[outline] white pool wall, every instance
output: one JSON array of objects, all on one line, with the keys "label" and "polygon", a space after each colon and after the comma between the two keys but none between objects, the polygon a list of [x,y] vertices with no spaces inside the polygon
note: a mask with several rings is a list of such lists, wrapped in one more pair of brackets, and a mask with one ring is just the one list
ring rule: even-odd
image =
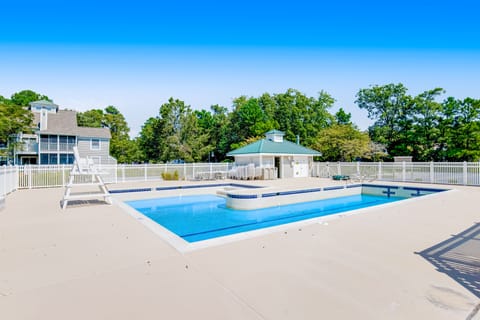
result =
[{"label": "white pool wall", "polygon": [[[269,193],[272,191],[259,189],[257,193],[253,192],[249,190],[248,194],[256,194],[258,198],[250,198],[244,199],[238,198],[226,197],[226,206],[238,210],[251,210],[277,206],[303,202],[316,201],[331,198],[361,194],[362,190],[361,186],[356,188],[345,188],[332,190],[303,193],[296,194],[280,195],[268,197],[262,197],[262,194]],[[244,192],[235,192],[235,194],[247,194]]]}]

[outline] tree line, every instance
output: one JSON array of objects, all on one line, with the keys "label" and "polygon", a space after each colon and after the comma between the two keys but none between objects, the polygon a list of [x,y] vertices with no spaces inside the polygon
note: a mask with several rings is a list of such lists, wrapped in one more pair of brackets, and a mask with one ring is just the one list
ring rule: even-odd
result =
[{"label": "tree line", "polygon": [[389,157],[400,155],[411,155],[416,161],[480,161],[480,100],[471,98],[459,99],[450,96],[439,102],[439,97],[446,92],[441,87],[425,91],[415,96],[409,95],[406,87],[401,84],[390,84],[382,86],[376,86],[366,89],[362,89],[358,92],[356,102],[359,108],[367,110],[369,118],[375,121],[368,131],[372,141],[385,145]]},{"label": "tree line", "polygon": [[[365,131],[360,130],[351,120],[351,114],[340,108],[335,114],[330,111],[336,100],[326,92],[321,91],[313,98],[297,90],[289,89],[283,93],[273,94],[265,93],[257,97],[241,96],[233,99],[231,108],[214,104],[208,109],[195,110],[182,100],[171,98],[160,106],[158,114],[146,120],[138,137],[130,138],[128,123],[119,110],[114,106],[77,113],[78,125],[83,126],[110,128],[112,136],[109,153],[121,163],[144,162],[168,162],[178,160],[188,162],[228,160],[226,154],[230,151],[262,138],[267,131],[275,129],[285,132],[285,140],[296,141],[298,136],[302,145],[319,151],[323,154],[318,160],[327,161],[380,160],[389,161],[395,156],[412,156],[415,161],[480,161],[480,101],[472,98],[458,99],[451,97],[440,100],[445,91],[439,88],[428,90],[415,96],[409,95],[406,87],[401,84],[386,84],[360,89],[356,95],[356,105],[368,112],[368,117],[375,122]],[[31,117],[25,108],[31,101],[50,98],[29,90],[24,90],[7,99],[0,96],[0,141],[6,141],[10,134],[31,129]]]}]

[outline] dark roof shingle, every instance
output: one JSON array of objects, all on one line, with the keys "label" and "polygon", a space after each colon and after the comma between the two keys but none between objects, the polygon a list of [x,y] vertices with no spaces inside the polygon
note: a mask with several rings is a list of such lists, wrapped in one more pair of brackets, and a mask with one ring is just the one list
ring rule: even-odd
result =
[{"label": "dark roof shingle", "polygon": [[[107,128],[101,128],[81,127],[77,126],[76,111],[66,110],[60,110],[56,113],[48,113],[47,128],[48,129],[39,131],[42,134],[69,135],[84,137],[103,138],[110,139],[111,137],[110,130]],[[35,124],[39,125],[40,119],[40,113],[34,113],[34,118]]]}]

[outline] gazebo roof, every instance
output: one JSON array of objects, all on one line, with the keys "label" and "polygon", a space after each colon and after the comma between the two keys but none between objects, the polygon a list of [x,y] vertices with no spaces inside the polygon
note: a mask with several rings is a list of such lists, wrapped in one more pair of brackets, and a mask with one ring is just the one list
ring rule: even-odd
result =
[{"label": "gazebo roof", "polygon": [[319,156],[322,154],[319,152],[288,141],[276,142],[267,139],[263,139],[232,151],[227,154],[227,156],[233,156],[255,154],[277,154],[300,155],[304,155]]}]

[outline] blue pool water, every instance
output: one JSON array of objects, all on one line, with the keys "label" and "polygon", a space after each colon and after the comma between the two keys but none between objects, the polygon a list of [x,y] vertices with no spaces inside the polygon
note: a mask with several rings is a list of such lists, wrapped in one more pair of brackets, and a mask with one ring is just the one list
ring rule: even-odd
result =
[{"label": "blue pool water", "polygon": [[201,195],[130,201],[127,204],[188,242],[193,242],[284,224],[317,217],[398,201],[405,198],[377,196],[361,194],[323,200],[286,205],[254,210],[236,210],[226,207],[226,202],[224,198],[213,195]]}]

